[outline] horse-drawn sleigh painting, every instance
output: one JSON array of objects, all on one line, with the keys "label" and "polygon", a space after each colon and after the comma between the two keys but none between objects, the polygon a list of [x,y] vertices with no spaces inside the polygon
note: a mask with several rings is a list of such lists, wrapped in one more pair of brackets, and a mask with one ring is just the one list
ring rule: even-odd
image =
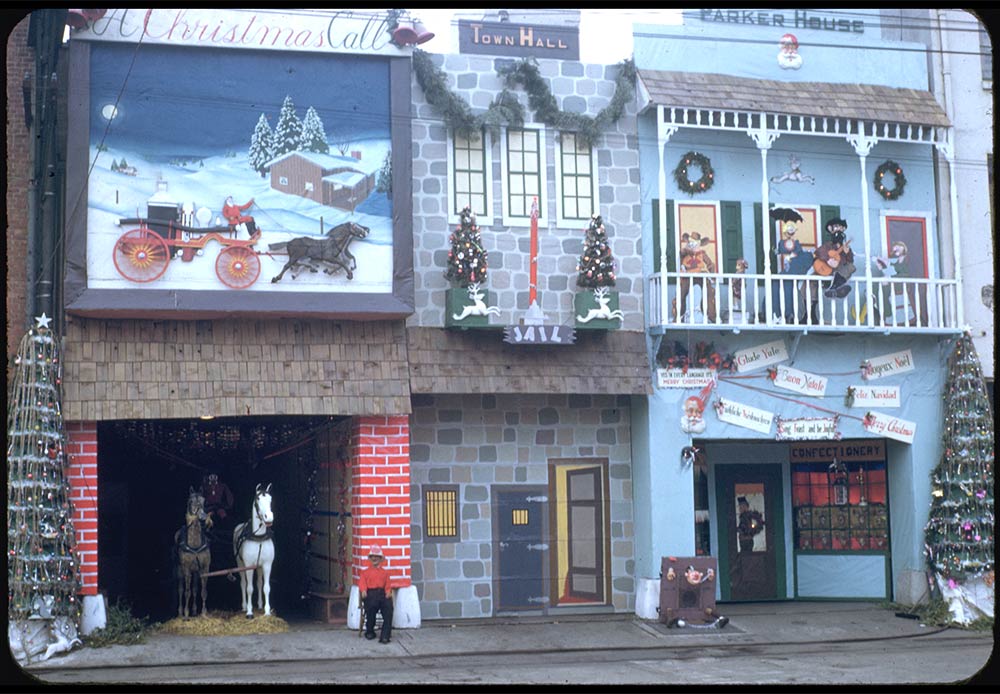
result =
[{"label": "horse-drawn sleigh painting", "polygon": [[346,221],[331,228],[319,237],[296,237],[284,242],[270,243],[266,252],[256,249],[264,232],[251,221],[252,233],[246,238],[240,238],[246,227],[241,223],[201,227],[182,223],[182,210],[174,208],[175,215],[171,218],[163,214],[164,206],[158,209],[150,203],[147,217],[124,218],[119,220],[119,226],[138,225],[122,233],[114,245],[113,260],[115,268],[122,277],[134,283],[150,283],[162,277],[172,261],[191,262],[213,242],[221,247],[215,258],[214,271],[219,280],[229,289],[246,289],[255,283],[261,274],[263,256],[281,262],[281,270],[270,281],[277,284],[289,269],[294,280],[302,270],[330,275],[343,271],[349,281],[353,279],[358,260],[349,250],[351,242],[368,237],[370,229],[353,221]]}]

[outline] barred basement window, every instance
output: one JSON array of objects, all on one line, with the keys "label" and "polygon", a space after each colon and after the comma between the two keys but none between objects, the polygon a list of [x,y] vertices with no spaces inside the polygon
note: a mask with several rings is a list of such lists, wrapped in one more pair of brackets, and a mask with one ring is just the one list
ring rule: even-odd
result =
[{"label": "barred basement window", "polygon": [[427,540],[458,540],[458,486],[436,486],[430,487],[424,486],[424,535]]}]

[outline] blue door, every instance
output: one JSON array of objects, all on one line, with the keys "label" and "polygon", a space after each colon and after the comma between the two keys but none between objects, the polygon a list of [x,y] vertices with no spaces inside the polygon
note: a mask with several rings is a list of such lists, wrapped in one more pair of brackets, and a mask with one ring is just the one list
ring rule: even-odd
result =
[{"label": "blue door", "polygon": [[496,611],[537,609],[544,609],[548,601],[545,591],[545,571],[548,555],[548,545],[544,542],[545,518],[547,511],[547,487],[524,487],[494,489],[494,533],[495,561],[494,566],[496,605]]}]

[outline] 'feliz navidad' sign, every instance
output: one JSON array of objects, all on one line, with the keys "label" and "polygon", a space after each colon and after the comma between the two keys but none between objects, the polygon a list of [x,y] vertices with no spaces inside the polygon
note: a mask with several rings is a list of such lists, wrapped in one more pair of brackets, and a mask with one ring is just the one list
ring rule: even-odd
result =
[{"label": "'feliz navidad' sign", "polygon": [[901,402],[900,386],[866,386],[856,385],[850,387],[849,407],[901,407]]}]

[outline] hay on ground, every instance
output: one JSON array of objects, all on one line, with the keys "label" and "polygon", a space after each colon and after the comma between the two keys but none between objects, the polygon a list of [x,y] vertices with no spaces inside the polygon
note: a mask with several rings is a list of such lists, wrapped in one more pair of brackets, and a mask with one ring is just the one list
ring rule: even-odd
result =
[{"label": "hay on ground", "polygon": [[289,623],[275,615],[265,616],[261,613],[256,613],[253,619],[247,619],[244,612],[210,611],[206,614],[185,619],[178,617],[164,623],[158,628],[161,632],[173,634],[199,636],[242,635],[289,632]]}]

